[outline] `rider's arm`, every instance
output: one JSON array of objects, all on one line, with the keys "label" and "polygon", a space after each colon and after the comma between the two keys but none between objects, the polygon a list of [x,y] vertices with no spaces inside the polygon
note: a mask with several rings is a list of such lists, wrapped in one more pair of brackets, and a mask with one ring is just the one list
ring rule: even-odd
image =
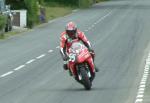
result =
[{"label": "rider's arm", "polygon": [[61,36],[60,41],[60,52],[62,56],[63,60],[66,60],[67,55],[66,52],[66,45],[65,45],[67,40],[66,39],[64,36]]},{"label": "rider's arm", "polygon": [[91,45],[89,41],[83,32],[79,32],[79,39],[81,39],[84,44],[87,48],[91,49]]}]

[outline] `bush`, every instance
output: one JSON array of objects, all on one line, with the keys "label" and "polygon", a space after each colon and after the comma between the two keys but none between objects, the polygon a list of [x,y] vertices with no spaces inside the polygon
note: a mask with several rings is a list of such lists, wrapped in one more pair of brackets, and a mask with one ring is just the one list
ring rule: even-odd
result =
[{"label": "bush", "polygon": [[46,2],[54,2],[52,3],[57,2],[55,3],[62,4],[72,6],[78,6],[78,1],[80,0],[43,0]]},{"label": "bush", "polygon": [[3,32],[4,34],[4,30],[6,23],[6,16],[0,14],[0,38],[3,38],[4,36],[4,35]]},{"label": "bush", "polygon": [[5,27],[6,23],[6,16],[2,15],[0,15],[0,30],[1,30]]},{"label": "bush", "polygon": [[108,0],[95,0],[96,2],[97,3],[103,1],[110,1]]},{"label": "bush", "polygon": [[28,27],[32,28],[35,24],[39,22],[38,15],[38,7],[37,0],[25,0],[24,3],[25,1],[26,8],[28,12],[27,13],[27,22],[28,24],[27,23]]},{"label": "bush", "polygon": [[7,5],[9,4],[10,6],[11,4],[11,8],[12,10],[25,9],[25,5],[24,0],[5,0]]},{"label": "bush", "polygon": [[79,7],[82,8],[86,8],[91,6],[93,2],[93,0],[79,0]]},{"label": "bush", "polygon": [[32,28],[34,25],[35,24],[39,22],[38,15],[38,6],[37,2],[40,1],[38,2],[43,3],[44,0],[6,0],[6,3],[11,5],[11,9],[26,9],[27,11],[27,23],[28,27]]}]

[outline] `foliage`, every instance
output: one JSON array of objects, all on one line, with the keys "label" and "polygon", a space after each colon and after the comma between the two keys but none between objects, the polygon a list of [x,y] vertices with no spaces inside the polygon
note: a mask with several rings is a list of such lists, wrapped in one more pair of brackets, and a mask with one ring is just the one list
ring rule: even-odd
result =
[{"label": "foliage", "polygon": [[96,3],[104,1],[110,1],[108,0],[95,0],[96,2]]},{"label": "foliage", "polygon": [[6,16],[5,16],[1,14],[0,15],[0,39],[3,39],[4,37],[4,30],[6,23]]},{"label": "foliage", "polygon": [[79,7],[82,8],[86,8],[91,6],[93,2],[93,0],[79,0]]},{"label": "foliage", "polygon": [[11,9],[26,9],[27,11],[27,23],[28,27],[32,28],[34,25],[35,24],[39,22],[38,17],[38,3],[36,2],[40,1],[38,2],[43,3],[44,0],[6,0],[6,4],[11,4]]},{"label": "foliage", "polygon": [[6,17],[5,16],[0,14],[0,30],[4,28],[6,23]]},{"label": "foliage", "polygon": [[78,6],[78,1],[80,0],[43,0],[46,2],[50,2],[54,3],[55,2],[59,4],[62,4],[72,6]]},{"label": "foliage", "polygon": [[[72,12],[72,8],[66,7],[46,7],[46,18],[49,20],[59,17],[66,15]],[[50,11],[52,12],[49,12]]]},{"label": "foliage", "polygon": [[94,0],[6,0],[6,3],[11,5],[11,9],[27,9],[27,23],[28,27],[32,28],[35,24],[39,23],[39,4],[52,7],[57,6],[57,7],[60,6],[66,7],[67,6],[76,7],[85,8],[91,6],[91,5],[93,1]]},{"label": "foliage", "polygon": [[6,4],[10,4],[11,6],[11,8],[12,10],[25,9],[26,6],[24,0],[6,0]]},{"label": "foliage", "polygon": [[27,13],[27,18],[28,16],[27,21],[28,25],[31,29],[33,27],[35,23],[38,23],[38,9],[37,0],[24,0],[26,7],[26,8],[28,12]]}]

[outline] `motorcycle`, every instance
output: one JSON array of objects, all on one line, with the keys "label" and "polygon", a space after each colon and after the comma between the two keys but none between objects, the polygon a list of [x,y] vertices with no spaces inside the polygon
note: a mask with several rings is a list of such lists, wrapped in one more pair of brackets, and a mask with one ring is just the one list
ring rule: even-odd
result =
[{"label": "motorcycle", "polygon": [[68,63],[68,67],[70,70],[72,74],[76,81],[80,83],[84,86],[86,90],[90,90],[92,85],[92,82],[95,76],[95,69],[92,56],[90,52],[89,53],[88,49],[82,42],[78,41],[74,40],[76,41],[73,41],[71,47],[69,49],[69,54],[68,52],[69,58]]}]

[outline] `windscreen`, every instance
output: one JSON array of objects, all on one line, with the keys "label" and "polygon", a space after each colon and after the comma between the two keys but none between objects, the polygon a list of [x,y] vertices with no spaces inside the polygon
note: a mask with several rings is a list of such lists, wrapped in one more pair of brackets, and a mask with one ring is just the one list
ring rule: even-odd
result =
[{"label": "windscreen", "polygon": [[71,47],[71,52],[74,53],[79,53],[83,48],[83,44],[79,42],[75,42],[77,43],[73,43]]}]

